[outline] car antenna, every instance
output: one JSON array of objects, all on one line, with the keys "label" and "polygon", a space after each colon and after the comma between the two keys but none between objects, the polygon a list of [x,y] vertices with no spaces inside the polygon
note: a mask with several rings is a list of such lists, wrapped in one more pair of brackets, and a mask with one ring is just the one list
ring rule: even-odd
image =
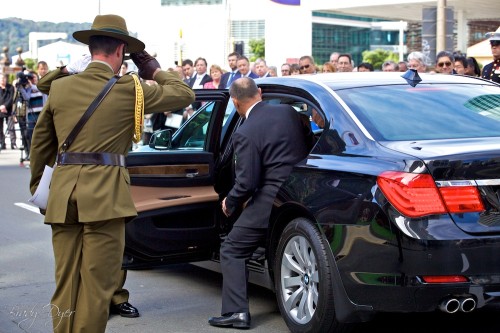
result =
[{"label": "car antenna", "polygon": [[415,69],[409,69],[400,77],[403,77],[407,82],[409,84],[413,87],[414,87],[422,80],[418,74],[417,70]]}]

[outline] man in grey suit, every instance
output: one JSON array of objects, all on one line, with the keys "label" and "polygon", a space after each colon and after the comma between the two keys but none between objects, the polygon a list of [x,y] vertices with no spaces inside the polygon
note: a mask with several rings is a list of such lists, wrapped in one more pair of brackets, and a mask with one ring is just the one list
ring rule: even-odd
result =
[{"label": "man in grey suit", "polygon": [[287,179],[295,164],[304,159],[308,153],[305,142],[304,130],[298,113],[289,105],[273,105],[262,102],[261,91],[252,78],[246,77],[235,80],[230,88],[230,94],[237,112],[245,120],[233,135],[233,143],[235,154],[235,169],[236,177],[234,186],[222,202],[222,210],[227,217],[242,211],[221,247],[220,255],[223,278],[222,303],[222,316],[209,318],[209,325],[222,327],[249,328],[251,322],[247,292],[247,271],[246,264],[252,254],[266,238],[268,224],[275,197],[282,183]]}]

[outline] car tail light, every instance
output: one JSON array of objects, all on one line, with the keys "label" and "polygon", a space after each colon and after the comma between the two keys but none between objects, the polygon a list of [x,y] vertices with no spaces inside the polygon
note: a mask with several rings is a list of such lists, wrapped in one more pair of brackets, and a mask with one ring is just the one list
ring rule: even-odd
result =
[{"label": "car tail light", "polygon": [[461,275],[452,275],[450,276],[421,276],[422,280],[426,283],[462,283],[469,282],[469,280],[465,277]]},{"label": "car tail light", "polygon": [[392,205],[401,213],[409,217],[414,218],[432,214],[454,213],[477,212],[485,210],[478,191],[475,186],[447,186],[437,187],[431,175],[427,174],[417,174],[391,171],[387,171],[378,176],[377,183],[381,190]]},{"label": "car tail light", "polygon": [[484,209],[479,192],[475,186],[456,186],[454,187],[440,187],[439,189],[442,196],[448,208],[451,213],[478,212],[483,211]]}]

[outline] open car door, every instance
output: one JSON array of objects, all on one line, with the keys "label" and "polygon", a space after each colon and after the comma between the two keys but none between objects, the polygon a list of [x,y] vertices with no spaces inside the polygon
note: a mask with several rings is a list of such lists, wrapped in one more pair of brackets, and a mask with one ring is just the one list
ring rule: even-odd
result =
[{"label": "open car door", "polygon": [[127,158],[127,165],[131,180],[131,192],[139,216],[126,225],[126,243],[125,252],[127,260],[123,263],[125,268],[145,267],[168,263],[197,261],[209,259],[214,251],[218,250],[220,245],[219,223],[221,211],[219,194],[215,191],[216,185],[215,166],[222,150],[222,145],[227,143],[224,137],[236,114],[229,97],[227,90],[196,90],[195,113],[185,121],[175,133],[171,134],[170,129],[153,133],[150,143],[130,152]]}]

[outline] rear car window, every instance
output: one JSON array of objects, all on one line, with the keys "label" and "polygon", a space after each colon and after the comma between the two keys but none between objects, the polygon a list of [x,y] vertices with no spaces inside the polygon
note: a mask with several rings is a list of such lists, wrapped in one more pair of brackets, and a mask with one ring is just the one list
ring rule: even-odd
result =
[{"label": "rear car window", "polygon": [[403,86],[380,86],[341,90],[337,92],[346,103],[354,114],[376,141],[427,140],[500,136],[500,87],[464,84],[430,85],[421,84],[416,87]]}]

